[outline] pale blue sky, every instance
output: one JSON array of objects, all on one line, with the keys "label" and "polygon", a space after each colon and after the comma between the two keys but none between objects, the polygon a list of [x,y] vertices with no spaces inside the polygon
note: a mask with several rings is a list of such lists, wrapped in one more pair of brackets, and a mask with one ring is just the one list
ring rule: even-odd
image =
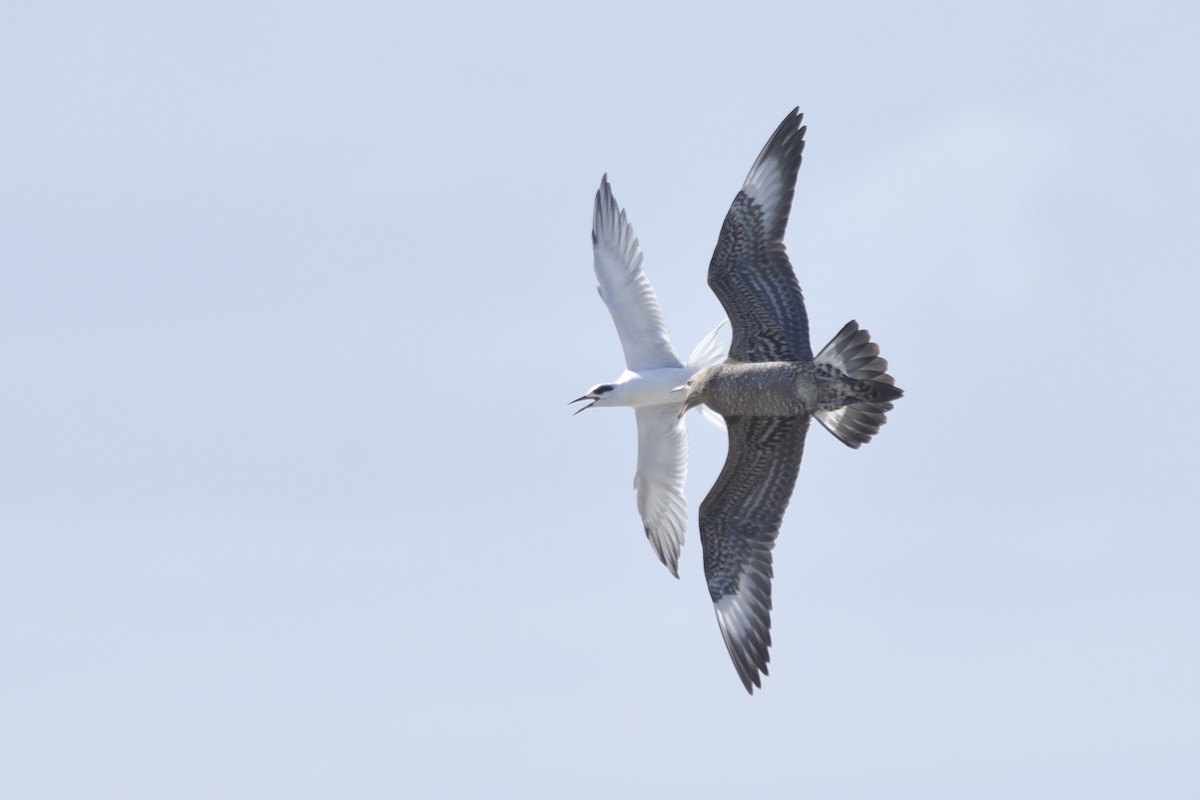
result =
[{"label": "pale blue sky", "polygon": [[[418,11],[396,3],[145,3],[3,5],[0,22],[0,796],[18,798],[505,797],[1182,798],[1200,795],[1198,444],[1193,415],[1198,196],[1197,10],[1187,3],[744,3],[659,7],[637,3],[465,5]],[[852,317],[870,329],[907,393],[874,443],[855,452],[815,429],[777,549],[772,675],[748,698],[728,660],[705,589],[693,513],[724,462],[724,435],[693,414],[689,540],[675,582],[644,542],[630,486],[636,457],[632,414],[615,409],[571,417],[565,402],[621,370],[620,346],[593,284],[589,235],[592,198],[604,171],[638,233],[677,348],[685,352],[723,316],[703,277],[723,214],[768,134],[795,104],[807,113],[808,143],[787,240],[819,346]]]}]

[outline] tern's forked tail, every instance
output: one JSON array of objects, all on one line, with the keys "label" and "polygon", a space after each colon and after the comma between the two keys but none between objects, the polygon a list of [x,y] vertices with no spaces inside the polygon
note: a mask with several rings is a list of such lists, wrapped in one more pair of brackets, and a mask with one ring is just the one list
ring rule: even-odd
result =
[{"label": "tern's forked tail", "polygon": [[688,359],[686,366],[690,371],[694,372],[717,363],[723,359],[726,351],[717,338],[721,330],[725,325],[727,321],[723,321],[708,334],[694,349]]},{"label": "tern's forked tail", "polygon": [[[726,357],[726,348],[721,345],[717,338],[723,327],[728,323],[725,319],[715,328],[694,348],[685,367],[693,374],[699,370],[718,363]],[[725,422],[721,415],[711,409],[706,405],[701,405],[701,415],[720,430],[726,430]]]}]

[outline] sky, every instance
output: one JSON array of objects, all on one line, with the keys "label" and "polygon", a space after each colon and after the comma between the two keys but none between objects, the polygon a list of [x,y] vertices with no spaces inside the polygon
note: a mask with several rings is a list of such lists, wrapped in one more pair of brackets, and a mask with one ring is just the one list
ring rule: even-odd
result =
[{"label": "sky", "polygon": [[[7,3],[0,10],[0,796],[28,798],[624,797],[1189,798],[1200,794],[1198,437],[1189,409],[1200,388],[1191,352],[1200,261],[1196,84],[1200,11],[1186,3],[630,3],[407,4],[367,2]],[[725,435],[692,412],[688,539],[675,581],[643,537],[631,487],[637,448],[632,413],[612,408],[572,417],[566,402],[624,369],[612,322],[595,292],[589,232],[594,194],[605,172],[637,233],[675,345],[683,355],[724,316],[704,279],[721,220],[762,144],[794,105],[806,112],[807,144],[787,238],[818,348],[851,318],[871,330],[905,395],[874,442],[855,452],[814,428],[776,549],[771,674],[752,698],[743,690],[721,641],[704,582],[694,512],[724,463]]]}]

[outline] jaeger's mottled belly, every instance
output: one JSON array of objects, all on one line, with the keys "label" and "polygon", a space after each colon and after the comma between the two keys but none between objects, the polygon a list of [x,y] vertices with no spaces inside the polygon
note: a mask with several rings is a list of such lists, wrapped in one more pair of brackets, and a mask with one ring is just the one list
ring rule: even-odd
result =
[{"label": "jaeger's mottled belly", "polygon": [[791,416],[840,405],[843,391],[840,381],[823,375],[808,365],[784,362],[727,365],[710,384],[706,402],[714,410],[725,416]]}]

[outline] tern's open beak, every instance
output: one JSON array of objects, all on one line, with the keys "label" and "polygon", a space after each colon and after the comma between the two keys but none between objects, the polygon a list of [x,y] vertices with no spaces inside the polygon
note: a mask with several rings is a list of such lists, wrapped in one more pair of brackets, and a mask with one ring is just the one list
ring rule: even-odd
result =
[{"label": "tern's open beak", "polygon": [[581,407],[574,412],[573,416],[578,414],[585,410],[592,407],[596,402],[598,398],[592,395],[585,395],[569,402],[568,405],[583,401],[590,400],[591,402],[587,405]]}]

